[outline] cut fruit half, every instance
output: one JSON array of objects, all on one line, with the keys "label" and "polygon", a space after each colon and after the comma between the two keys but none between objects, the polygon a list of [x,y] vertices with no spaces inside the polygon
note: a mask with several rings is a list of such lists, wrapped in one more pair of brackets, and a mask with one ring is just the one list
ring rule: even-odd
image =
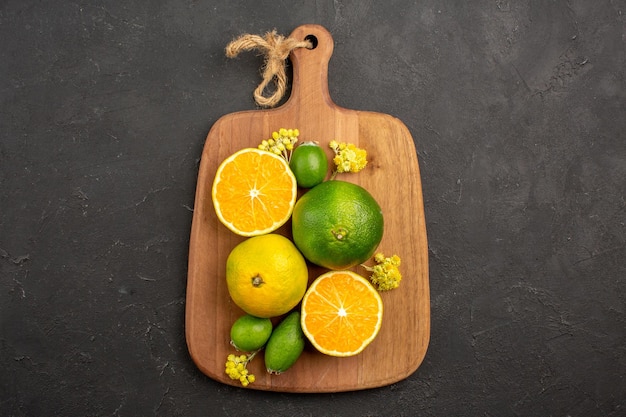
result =
[{"label": "cut fruit half", "polygon": [[294,207],[297,195],[297,182],[285,159],[270,152],[252,148],[245,148],[231,155],[221,163],[217,170],[212,189],[212,198],[217,216],[226,227],[238,235],[251,236],[266,234],[274,231],[287,222],[291,215]]},{"label": "cut fruit half", "polygon": [[343,357],[356,355],[365,349],[368,344],[374,340],[381,327],[383,311],[383,304],[380,295],[366,279],[351,271],[331,271],[320,276],[311,284],[304,297],[302,303],[301,325],[304,333],[317,350],[327,355]]}]

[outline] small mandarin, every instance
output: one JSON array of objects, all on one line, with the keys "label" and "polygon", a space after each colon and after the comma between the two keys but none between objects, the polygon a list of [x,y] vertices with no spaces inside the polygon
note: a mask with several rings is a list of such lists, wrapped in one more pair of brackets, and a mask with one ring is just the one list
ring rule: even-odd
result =
[{"label": "small mandarin", "polygon": [[311,188],[319,184],[324,181],[328,170],[328,160],[326,155],[322,148],[314,142],[302,142],[298,147],[296,147],[291,158],[289,165],[296,178],[298,186],[302,188]]}]

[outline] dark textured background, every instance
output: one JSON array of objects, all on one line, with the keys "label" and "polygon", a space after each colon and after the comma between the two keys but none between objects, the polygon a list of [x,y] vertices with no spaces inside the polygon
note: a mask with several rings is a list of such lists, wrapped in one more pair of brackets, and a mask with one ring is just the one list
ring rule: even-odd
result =
[{"label": "dark textured background", "polygon": [[[626,219],[624,193],[626,180],[626,2],[622,0],[520,1],[294,1],[59,1],[5,0],[0,3],[0,414],[4,416],[219,416],[626,416]],[[245,390],[221,385],[200,374],[189,358],[184,337],[186,265],[198,162],[206,134],[218,116],[255,107],[251,95],[259,79],[260,58],[251,52],[229,61],[222,50],[236,35],[276,29],[286,35],[302,23],[319,23],[330,30],[336,42],[329,78],[331,95],[340,106],[392,114],[406,123],[415,140],[421,168],[429,240],[432,330],[428,353],[421,367],[406,380],[380,389],[329,395],[289,395]]]}]

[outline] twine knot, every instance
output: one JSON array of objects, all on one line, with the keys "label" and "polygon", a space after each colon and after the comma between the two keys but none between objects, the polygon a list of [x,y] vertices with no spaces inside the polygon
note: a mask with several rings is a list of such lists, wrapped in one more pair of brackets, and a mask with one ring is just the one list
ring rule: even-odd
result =
[{"label": "twine knot", "polygon": [[[266,33],[264,37],[257,35],[245,34],[230,42],[225,49],[226,56],[230,58],[236,57],[240,52],[255,49],[260,50],[264,56],[264,61],[262,75],[263,79],[254,92],[254,100],[262,107],[273,107],[280,101],[286,90],[287,82],[287,78],[285,70],[286,61],[291,51],[297,48],[305,48],[312,49],[312,44],[308,40],[300,41],[277,34],[276,30]],[[267,97],[264,95],[266,87],[273,81],[275,88],[273,93]]]}]

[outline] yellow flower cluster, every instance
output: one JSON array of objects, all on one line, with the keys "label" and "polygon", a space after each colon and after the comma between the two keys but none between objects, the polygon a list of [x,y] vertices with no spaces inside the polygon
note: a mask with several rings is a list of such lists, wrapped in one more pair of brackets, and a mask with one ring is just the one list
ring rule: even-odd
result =
[{"label": "yellow flower cluster", "polygon": [[375,287],[380,291],[390,290],[398,287],[402,278],[399,268],[401,261],[400,257],[396,255],[389,257],[385,257],[385,255],[381,253],[377,253],[374,258],[376,265],[372,267],[364,266],[365,269],[372,273],[370,280]]},{"label": "yellow flower cluster", "polygon": [[281,156],[288,161],[290,160],[292,151],[300,133],[298,129],[291,129],[281,128],[277,131],[274,131],[271,138],[262,141],[258,148],[258,149],[268,151]]},{"label": "yellow flower cluster", "polygon": [[329,144],[330,148],[334,151],[335,155],[333,161],[337,167],[336,170],[337,173],[350,172],[356,173],[363,169],[367,164],[367,153],[365,149],[357,148],[354,144],[337,142],[336,140],[332,140]]},{"label": "yellow flower cluster", "polygon": [[247,387],[251,383],[255,382],[255,376],[249,373],[246,367],[249,361],[255,356],[256,352],[249,355],[239,355],[229,354],[227,358],[227,362],[225,364],[225,373],[233,380],[239,380],[243,387]]}]

